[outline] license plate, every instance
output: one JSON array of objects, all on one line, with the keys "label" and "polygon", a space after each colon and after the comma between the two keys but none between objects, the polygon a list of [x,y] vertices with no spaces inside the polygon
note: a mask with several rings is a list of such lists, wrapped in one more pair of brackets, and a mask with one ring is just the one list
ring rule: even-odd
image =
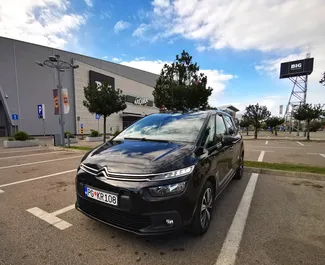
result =
[{"label": "license plate", "polygon": [[96,189],[85,186],[84,189],[85,196],[94,199],[98,201],[116,206],[118,206],[118,198],[116,195],[98,190]]}]

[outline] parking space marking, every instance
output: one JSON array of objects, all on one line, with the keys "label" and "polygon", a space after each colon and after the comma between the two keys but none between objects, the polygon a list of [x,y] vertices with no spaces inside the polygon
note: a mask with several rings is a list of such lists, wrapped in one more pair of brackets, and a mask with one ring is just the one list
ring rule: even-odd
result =
[{"label": "parking space marking", "polygon": [[325,158],[325,154],[318,154],[321,156]]},{"label": "parking space marking", "polygon": [[12,168],[16,167],[32,165],[37,164],[45,163],[49,162],[65,160],[70,159],[81,157],[84,155],[78,155],[80,156],[76,156],[61,158],[49,160],[45,160],[41,161],[33,162],[22,164],[12,165],[8,166],[0,167],[0,171],[2,169]]},{"label": "parking space marking", "polygon": [[[77,170],[75,169],[71,170],[56,173],[42,176],[28,179],[14,182],[9,183],[0,185],[0,188],[6,187],[23,183],[32,181],[46,178],[60,175],[69,173],[74,172]],[[1,189],[0,192],[1,193],[4,193],[4,191],[1,192]]]},{"label": "parking space marking", "polygon": [[4,193],[4,191],[0,189],[0,194],[3,193]]},{"label": "parking space marking", "polygon": [[26,157],[33,156],[44,155],[49,154],[64,153],[61,151],[57,151],[53,152],[46,152],[42,153],[32,154],[17,156],[5,157],[1,157],[0,160],[7,159],[17,158]]},{"label": "parking space marking", "polygon": [[35,207],[25,210],[37,217],[43,220],[61,230],[64,230],[72,226],[73,225],[57,217],[57,215],[58,215],[73,209],[72,206],[74,206],[74,204],[52,213],[49,213],[37,207]]},{"label": "parking space marking", "polygon": [[216,262],[216,265],[231,265],[235,264],[236,260],[236,256],[239,248],[243,233],[251,203],[259,174],[257,173],[252,173],[252,174],[246,188],[235,215],[230,228],[228,232],[219,255]]},{"label": "parking space marking", "polygon": [[261,152],[258,158],[258,162],[262,162],[265,154],[265,151],[261,151]]},{"label": "parking space marking", "polygon": [[[260,152],[264,150],[259,150],[255,149],[257,150],[248,150],[251,151],[256,151]],[[264,151],[265,153],[268,152],[276,152],[274,151]]]},{"label": "parking space marking", "polygon": [[264,148],[270,148],[285,149],[305,149],[302,147],[293,147],[277,146],[269,146],[271,145],[265,146],[265,145],[263,146],[259,145],[261,146],[257,145],[247,145],[247,143],[245,147],[248,148],[252,147],[257,148],[257,147]]},{"label": "parking space marking", "polygon": [[266,141],[265,143],[267,146],[268,142],[268,141]]},{"label": "parking space marking", "polygon": [[300,143],[302,142],[296,141],[299,145],[304,146],[304,144]]}]

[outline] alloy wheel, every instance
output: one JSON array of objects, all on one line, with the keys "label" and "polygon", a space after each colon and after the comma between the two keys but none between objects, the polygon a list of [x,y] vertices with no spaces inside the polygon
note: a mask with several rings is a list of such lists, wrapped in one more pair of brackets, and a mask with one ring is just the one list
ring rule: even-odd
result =
[{"label": "alloy wheel", "polygon": [[202,199],[201,209],[200,218],[202,228],[206,228],[209,224],[211,219],[213,202],[213,197],[211,188],[207,188]]}]

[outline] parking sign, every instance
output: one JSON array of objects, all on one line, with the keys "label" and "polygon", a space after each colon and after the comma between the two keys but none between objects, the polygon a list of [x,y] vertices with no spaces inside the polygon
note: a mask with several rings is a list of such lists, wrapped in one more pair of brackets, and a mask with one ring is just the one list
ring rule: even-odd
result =
[{"label": "parking sign", "polygon": [[100,118],[100,114],[96,114],[96,119],[99,120]]},{"label": "parking sign", "polygon": [[19,118],[18,114],[12,114],[12,120],[19,120]]},{"label": "parking sign", "polygon": [[38,104],[37,109],[38,107],[38,118],[41,119],[45,119],[45,108],[44,104]]}]

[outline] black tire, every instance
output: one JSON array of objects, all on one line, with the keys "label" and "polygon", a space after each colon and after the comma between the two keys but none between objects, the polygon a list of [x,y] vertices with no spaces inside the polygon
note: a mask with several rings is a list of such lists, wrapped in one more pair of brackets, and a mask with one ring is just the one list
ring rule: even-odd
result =
[{"label": "black tire", "polygon": [[[196,209],[191,228],[191,232],[197,236],[202,235],[207,231],[211,222],[213,213],[214,199],[215,194],[213,186],[211,182],[207,181],[204,186],[198,200]],[[205,210],[201,210],[204,208],[203,205],[205,202],[208,207],[207,206]],[[207,198],[210,196],[212,200],[211,202],[210,199],[208,203]],[[203,216],[203,215],[205,215],[205,220]],[[207,194],[210,193],[210,195]]]},{"label": "black tire", "polygon": [[242,179],[243,175],[244,167],[244,153],[242,153],[240,158],[239,165],[237,169],[235,174],[234,179]]}]

